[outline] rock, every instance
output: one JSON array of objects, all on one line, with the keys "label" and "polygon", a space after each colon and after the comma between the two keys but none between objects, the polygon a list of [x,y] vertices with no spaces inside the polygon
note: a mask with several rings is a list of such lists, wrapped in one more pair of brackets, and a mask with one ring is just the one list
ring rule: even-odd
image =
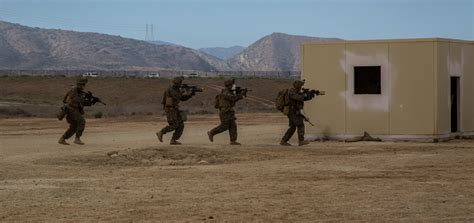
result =
[{"label": "rock", "polygon": [[112,152],[108,152],[107,155],[110,157],[114,157],[118,156],[118,153],[120,152],[116,151],[110,151]]},{"label": "rock", "polygon": [[208,162],[204,160],[202,160],[197,163],[199,164],[208,164]]},{"label": "rock", "polygon": [[379,138],[375,138],[373,137],[368,133],[366,132],[365,131],[363,136],[354,137],[349,139],[344,140],[346,141],[344,142],[351,142],[368,141],[374,141],[379,142],[383,141]]}]

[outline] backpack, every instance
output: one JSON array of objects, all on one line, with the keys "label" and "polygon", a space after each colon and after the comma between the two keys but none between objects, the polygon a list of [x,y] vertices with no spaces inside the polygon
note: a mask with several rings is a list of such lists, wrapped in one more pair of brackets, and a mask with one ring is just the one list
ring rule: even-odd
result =
[{"label": "backpack", "polygon": [[163,95],[161,103],[163,106],[164,108],[166,105],[166,100],[167,96],[166,91]]},{"label": "backpack", "polygon": [[217,95],[216,94],[214,104],[214,108],[219,109],[221,107],[221,103],[220,102],[222,97],[222,93],[221,93]]},{"label": "backpack", "polygon": [[285,89],[280,91],[279,91],[277,96],[275,100],[275,105],[278,110],[283,112],[284,111],[284,107],[289,105],[289,89]]},{"label": "backpack", "polygon": [[165,107],[172,107],[173,105],[173,99],[170,97],[168,97],[168,91],[164,91],[166,92],[163,95],[162,101],[161,103],[165,109]]}]

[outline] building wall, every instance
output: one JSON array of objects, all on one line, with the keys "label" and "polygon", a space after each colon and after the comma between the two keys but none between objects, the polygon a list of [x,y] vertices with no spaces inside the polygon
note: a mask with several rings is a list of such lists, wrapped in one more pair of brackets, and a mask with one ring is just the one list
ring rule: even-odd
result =
[{"label": "building wall", "polygon": [[345,44],[328,44],[326,45],[314,45],[302,48],[301,55],[309,55],[302,57],[302,67],[304,75],[301,79],[307,79],[306,83],[304,87],[308,88],[325,90],[327,95],[317,97],[305,105],[312,122],[317,126],[309,128],[307,131],[320,134],[343,134],[346,130],[346,104],[345,100],[346,86],[346,76],[344,70],[344,54]]},{"label": "building wall", "polygon": [[[391,94],[391,78],[389,60],[389,45],[385,43],[360,43],[356,44],[346,44],[345,55],[345,69],[347,90],[345,96],[347,109],[346,110],[346,134],[353,135],[361,135],[366,131],[373,134],[389,134],[389,105]],[[358,95],[354,94],[354,66],[381,66],[381,95]]]},{"label": "building wall", "polygon": [[434,52],[434,42],[408,42],[398,43],[390,43],[390,63],[392,64],[390,73],[392,86],[391,90],[390,111],[390,135],[425,135],[434,133],[435,111],[435,92],[434,69],[435,65]]},{"label": "building wall", "polygon": [[474,45],[471,43],[444,41],[437,42],[438,66],[437,72],[438,81],[437,88],[438,106],[437,110],[438,116],[437,133],[440,135],[446,135],[451,133],[451,129],[450,84],[450,77],[455,76],[460,78],[460,125],[459,127],[461,132],[474,132],[474,49]]},{"label": "building wall", "polygon": [[[307,87],[316,88],[326,90],[327,95],[306,103],[306,112],[316,123],[316,127],[308,127],[307,135],[317,135],[344,136],[361,135],[365,130],[371,134],[384,136],[393,135],[409,136],[414,135],[433,135],[435,131],[435,120],[436,102],[434,93],[436,88],[435,81],[435,60],[435,46],[434,41],[411,41],[389,42],[367,41],[369,42],[349,42],[321,44],[303,44],[302,49],[302,78],[307,80]],[[382,95],[354,95],[353,83],[354,71],[353,66],[381,66]]]},{"label": "building wall", "polygon": [[465,44],[463,49],[464,59],[462,63],[464,68],[463,79],[463,94],[461,95],[462,111],[462,122],[461,126],[463,132],[467,132],[474,133],[474,44]]},{"label": "building wall", "polygon": [[436,96],[437,104],[437,116],[436,129],[435,134],[442,135],[450,134],[450,101],[449,97],[450,93],[450,77],[448,57],[450,49],[448,42],[437,42],[437,74],[436,72],[437,92]]}]

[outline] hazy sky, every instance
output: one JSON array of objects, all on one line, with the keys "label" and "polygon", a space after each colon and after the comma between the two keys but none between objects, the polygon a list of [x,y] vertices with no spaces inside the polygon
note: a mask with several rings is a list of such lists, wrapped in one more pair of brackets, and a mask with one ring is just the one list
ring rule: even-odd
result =
[{"label": "hazy sky", "polygon": [[441,37],[474,40],[474,0],[271,0],[117,0],[0,0],[0,20],[18,23],[29,26],[104,33],[145,40],[146,23],[154,25],[154,38],[195,48],[214,46],[226,46],[238,45],[247,46],[260,38],[273,32],[281,32],[290,34],[353,39],[407,38],[420,37]]}]

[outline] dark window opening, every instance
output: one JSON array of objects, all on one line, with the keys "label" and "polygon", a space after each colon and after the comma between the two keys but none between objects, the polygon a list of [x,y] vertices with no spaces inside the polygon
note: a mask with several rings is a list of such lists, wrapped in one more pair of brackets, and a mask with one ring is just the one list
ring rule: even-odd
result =
[{"label": "dark window opening", "polygon": [[451,97],[450,103],[451,101],[451,132],[458,132],[459,130],[459,122],[460,112],[459,114],[460,108],[460,99],[459,94],[460,96],[460,90],[459,86],[460,82],[459,81],[459,77],[451,77],[451,89],[450,93]]},{"label": "dark window opening", "polygon": [[354,69],[354,94],[381,94],[381,66],[355,66]]}]

